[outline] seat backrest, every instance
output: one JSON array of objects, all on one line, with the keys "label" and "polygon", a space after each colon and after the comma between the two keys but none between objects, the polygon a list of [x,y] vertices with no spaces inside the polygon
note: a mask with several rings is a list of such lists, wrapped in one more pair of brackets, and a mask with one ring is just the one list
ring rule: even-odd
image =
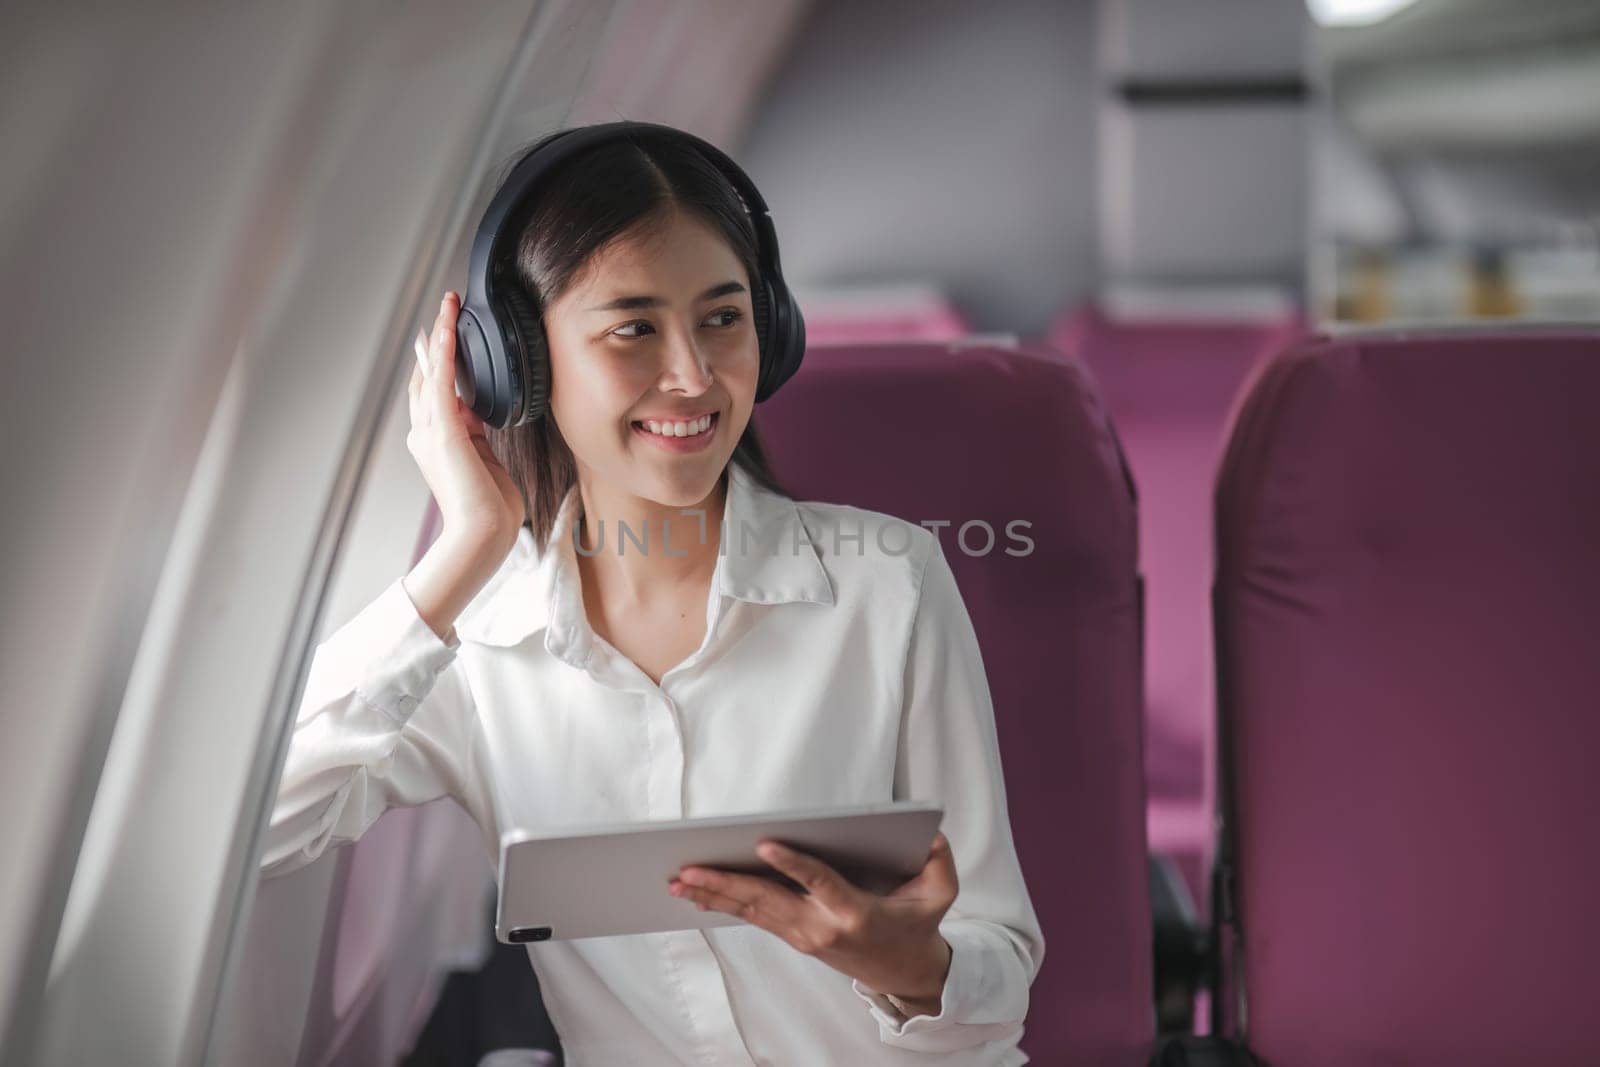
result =
[{"label": "seat backrest", "polygon": [[[813,349],[802,371],[755,414],[778,477],[795,497],[856,505],[916,522],[949,520],[940,537],[977,633],[993,699],[1014,840],[1047,946],[1021,1045],[1040,1063],[1141,1063],[1153,1034],[1150,916],[1143,825],[1139,664],[1140,615],[1134,498],[1111,426],[1082,365],[1039,349],[908,344]],[[1032,551],[1007,537],[1012,520],[1028,520]],[[993,529],[997,546],[986,554],[980,520]]]},{"label": "seat backrest", "polygon": [[1270,1062],[1309,1067],[1355,1064],[1600,1063],[1595,946],[1600,945],[1600,796],[1593,757],[1600,739],[1600,445],[1600,333],[1564,330],[1495,335],[1473,333],[1307,340],[1263,369],[1237,416],[1217,486],[1216,636],[1226,808],[1235,845],[1248,1040]]},{"label": "seat backrest", "polygon": [[915,284],[844,287],[828,289],[804,289],[796,294],[805,318],[807,340],[809,345],[954,340],[969,332],[970,324],[944,292],[936,287]]}]

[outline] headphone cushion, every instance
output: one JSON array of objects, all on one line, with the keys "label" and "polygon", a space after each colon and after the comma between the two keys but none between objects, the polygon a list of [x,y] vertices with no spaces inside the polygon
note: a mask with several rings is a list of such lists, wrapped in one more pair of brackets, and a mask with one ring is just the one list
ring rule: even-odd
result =
[{"label": "headphone cushion", "polygon": [[753,316],[758,343],[759,361],[756,401],[763,401],[775,388],[770,384],[782,355],[780,339],[774,336],[773,300],[770,284],[763,278],[754,288],[752,295]]},{"label": "headphone cushion", "polygon": [[786,287],[764,283],[761,287],[764,299],[763,357],[756,398],[757,402],[764,401],[776,392],[798,369],[804,354],[805,338],[803,322],[798,307]]},{"label": "headphone cushion", "polygon": [[499,294],[510,326],[515,335],[515,343],[507,346],[507,357],[516,365],[510,369],[509,425],[515,425],[539,419],[545,412],[549,394],[549,366],[546,336],[538,310],[520,287],[509,284]]},{"label": "headphone cushion", "polygon": [[772,339],[769,333],[771,321],[771,299],[769,287],[764,279],[760,284],[756,285],[752,294],[754,325],[758,341],[758,346],[764,362],[768,357]]}]

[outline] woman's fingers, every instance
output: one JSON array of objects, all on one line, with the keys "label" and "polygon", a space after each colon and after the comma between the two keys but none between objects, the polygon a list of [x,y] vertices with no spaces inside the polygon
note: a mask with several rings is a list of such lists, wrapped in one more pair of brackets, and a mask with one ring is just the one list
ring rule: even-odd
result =
[{"label": "woman's fingers", "polygon": [[763,841],[757,853],[771,866],[803,886],[815,900],[834,911],[845,911],[858,904],[862,891],[852,885],[832,867],[813,856],[787,847],[776,841]]},{"label": "woman's fingers", "polygon": [[461,417],[467,428],[469,436],[486,442],[486,424],[462,401],[458,400]]},{"label": "woman's fingers", "polygon": [[456,366],[455,355],[457,344],[456,322],[459,306],[453,293],[448,298],[450,303],[447,314],[445,343],[440,357],[441,385],[444,397],[449,401],[449,409],[454,413],[457,409],[457,395],[455,389]]},{"label": "woman's fingers", "polygon": [[413,348],[419,365],[426,374],[428,360],[427,337],[423,329],[419,328],[413,342]]},{"label": "woman's fingers", "polygon": [[418,369],[426,378],[428,367],[429,355],[426,336],[420,327],[413,342],[413,347],[417,362]]},{"label": "woman's fingers", "polygon": [[433,332],[431,353],[433,357],[429,372],[432,405],[431,418],[440,421],[451,418],[455,414],[454,367],[455,328],[456,312],[454,293],[447,292],[442,301]]},{"label": "woman's fingers", "polygon": [[683,885],[678,898],[695,903],[698,911],[716,910],[741,918],[753,925],[757,925],[756,920],[759,913],[752,911],[747,914],[741,902],[706,889]]}]

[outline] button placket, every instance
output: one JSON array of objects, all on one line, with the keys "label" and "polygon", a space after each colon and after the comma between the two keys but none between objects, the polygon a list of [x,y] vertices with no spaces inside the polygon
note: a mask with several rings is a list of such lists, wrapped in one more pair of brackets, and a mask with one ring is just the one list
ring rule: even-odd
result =
[{"label": "button placket", "polygon": [[701,930],[676,931],[668,935],[667,952],[680,977],[692,1024],[697,1034],[705,1063],[743,1067],[754,1067],[755,1063],[732,1012],[731,1001],[719,959]]},{"label": "button placket", "polygon": [[[720,958],[702,930],[678,931],[669,936],[668,952],[682,982],[685,995],[690,998],[690,1015],[703,1039],[702,1046],[705,1062],[750,1067],[755,1064],[733,1012],[731,996]],[[667,714],[652,716],[652,726],[669,732],[678,756],[676,789],[672,798],[678,818],[687,817],[686,788],[687,733],[682,710],[669,691],[673,678],[693,669],[711,644],[720,600],[710,608],[705,642],[692,655],[663,675],[662,682],[646,699],[656,702]]]},{"label": "button placket", "polygon": [[[686,792],[687,736],[681,710],[668,691],[672,679],[692,670],[704,659],[713,642],[724,605],[719,588],[720,573],[715,575],[708,595],[705,636],[699,648],[664,674],[658,686],[633,661],[585,626],[588,650],[583,666],[599,684],[638,693],[643,700],[647,749],[646,783],[648,814],[651,819],[679,819],[687,817]],[[754,1067],[755,1062],[732,1011],[731,997],[720,959],[702,930],[671,931],[662,935],[664,964],[670,979],[680,992],[686,1024],[704,1063],[727,1067]]]},{"label": "button placket", "polygon": [[686,753],[676,706],[662,690],[653,687],[653,691],[646,692],[647,735],[650,741],[651,763],[648,775],[651,816],[660,819],[680,819],[685,817],[683,800]]},{"label": "button placket", "polygon": [[[685,1013],[705,1063],[749,1067],[753,1063],[732,1011],[725,979],[719,961],[701,930],[669,932],[665,937],[665,955],[682,991]],[[684,789],[685,745],[680,709],[665,689],[654,687],[644,693],[651,753],[649,781],[652,815],[657,818],[684,818]]]}]

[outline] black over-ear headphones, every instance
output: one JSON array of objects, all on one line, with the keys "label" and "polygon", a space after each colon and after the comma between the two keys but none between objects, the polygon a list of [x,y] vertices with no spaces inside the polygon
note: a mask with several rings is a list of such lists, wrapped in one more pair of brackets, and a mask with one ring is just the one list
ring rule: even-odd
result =
[{"label": "black over-ear headphones", "polygon": [[799,367],[806,347],[803,317],[781,274],[775,230],[765,203],[752,181],[727,155],[698,137],[672,127],[652,123],[621,121],[563,130],[519,161],[494,197],[481,222],[471,250],[467,288],[457,322],[456,377],[464,401],[485,424],[502,429],[533,421],[544,415],[549,392],[548,347],[540,313],[515,276],[511,259],[518,221],[526,217],[525,202],[542,177],[562,161],[596,145],[640,130],[666,134],[691,144],[728,179],[743,200],[756,233],[760,274],[752,291],[753,315],[761,359],[755,401],[767,400]]}]

